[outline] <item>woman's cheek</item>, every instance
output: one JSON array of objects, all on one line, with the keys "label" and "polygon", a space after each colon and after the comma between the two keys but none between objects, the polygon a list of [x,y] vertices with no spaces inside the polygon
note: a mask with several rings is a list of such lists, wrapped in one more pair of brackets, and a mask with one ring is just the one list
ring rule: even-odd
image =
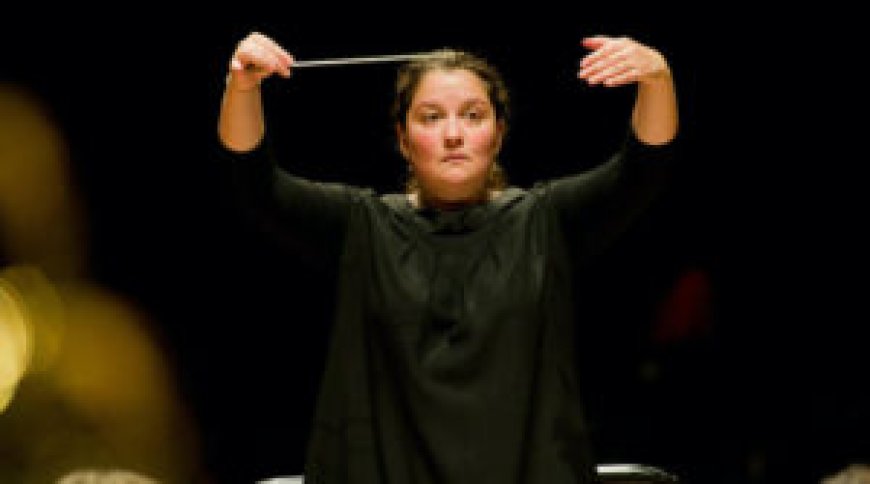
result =
[{"label": "woman's cheek", "polygon": [[437,149],[439,142],[438,136],[436,134],[424,131],[419,131],[410,133],[410,140],[413,150],[419,153],[430,153]]},{"label": "woman's cheek", "polygon": [[490,129],[486,129],[472,134],[470,140],[474,150],[475,151],[481,154],[488,154],[494,151],[498,145],[494,130]]}]

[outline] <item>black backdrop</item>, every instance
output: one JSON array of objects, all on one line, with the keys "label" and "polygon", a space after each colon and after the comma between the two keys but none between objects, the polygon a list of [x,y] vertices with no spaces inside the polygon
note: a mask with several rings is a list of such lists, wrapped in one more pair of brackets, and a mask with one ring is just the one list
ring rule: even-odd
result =
[{"label": "black backdrop", "polygon": [[[571,9],[493,12],[438,4],[437,11],[373,10],[369,7],[256,9],[203,16],[166,9],[56,12],[52,17],[23,17],[6,31],[4,79],[25,87],[45,101],[67,140],[76,182],[87,209],[92,278],[136,302],[152,318],[202,437],[205,467],[224,482],[248,482],[267,475],[301,472],[305,439],[328,336],[332,282],[324,272],[243,221],[214,155],[216,115],[228,58],[236,42],[253,29],[274,37],[300,59],[414,51],[451,46],[477,51],[501,67],[514,97],[515,117],[502,160],[513,182],[522,186],[601,161],[622,140],[631,106],[632,89],[607,91],[585,87],[574,78],[582,36],[598,33],[629,35],[660,48],[672,62],[680,96],[682,123],[679,169],[672,185],[647,217],[593,267],[577,291],[585,306],[581,346],[589,415],[600,460],[655,462],[685,475],[689,482],[770,482],[811,479],[867,454],[867,391],[861,385],[860,327],[867,319],[856,305],[862,284],[846,283],[865,269],[852,228],[861,222],[856,182],[833,165],[850,156],[836,147],[858,143],[840,139],[836,123],[819,123],[821,79],[813,89],[789,70],[807,51],[796,52],[791,32],[736,9],[576,12]],[[287,167],[307,177],[373,186],[381,192],[397,189],[404,171],[387,119],[395,66],[372,65],[298,71],[291,80],[270,80],[265,87],[269,132]],[[667,345],[650,336],[686,274],[700,274],[708,292],[700,292],[703,328]]]}]

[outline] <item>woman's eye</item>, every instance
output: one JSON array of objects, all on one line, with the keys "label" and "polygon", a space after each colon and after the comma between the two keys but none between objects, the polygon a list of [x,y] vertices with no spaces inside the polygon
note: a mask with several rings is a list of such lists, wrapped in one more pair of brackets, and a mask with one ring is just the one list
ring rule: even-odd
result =
[{"label": "woman's eye", "polygon": [[474,121],[478,121],[483,120],[485,116],[483,112],[481,111],[473,110],[465,113],[465,117],[470,120]]},{"label": "woman's eye", "polygon": [[439,119],[440,117],[440,113],[436,113],[432,112],[434,113],[424,113],[421,117],[422,121],[427,122],[433,122]]}]

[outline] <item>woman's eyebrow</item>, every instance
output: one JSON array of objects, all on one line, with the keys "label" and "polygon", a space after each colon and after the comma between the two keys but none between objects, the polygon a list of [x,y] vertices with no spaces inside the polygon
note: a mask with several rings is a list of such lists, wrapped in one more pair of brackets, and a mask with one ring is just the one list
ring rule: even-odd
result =
[{"label": "woman's eyebrow", "polygon": [[413,105],[413,109],[429,108],[432,109],[441,109],[442,105],[436,102],[432,101],[426,101],[418,103],[414,107]]},{"label": "woman's eyebrow", "polygon": [[[437,101],[421,101],[413,106],[412,109],[429,108],[443,109],[443,104]],[[464,101],[460,104],[460,108],[466,108],[470,106],[477,105],[488,105],[487,99],[483,98],[479,98],[475,97]]]},{"label": "woman's eyebrow", "polygon": [[489,106],[489,102],[485,99],[476,98],[466,102],[462,105],[463,107],[478,106],[487,107]]}]

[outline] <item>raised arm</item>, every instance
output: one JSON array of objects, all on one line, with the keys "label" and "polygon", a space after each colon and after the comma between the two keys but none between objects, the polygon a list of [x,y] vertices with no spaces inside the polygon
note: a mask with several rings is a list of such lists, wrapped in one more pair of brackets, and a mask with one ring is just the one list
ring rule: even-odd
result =
[{"label": "raised arm", "polygon": [[582,59],[578,78],[585,80],[589,85],[611,88],[632,84],[637,86],[636,98],[631,117],[631,132],[622,148],[607,161],[586,172],[556,180],[546,185],[549,198],[559,216],[564,231],[578,251],[585,256],[597,253],[623,232],[653,201],[664,185],[673,152],[672,140],[676,137],[678,123],[676,95],[670,68],[664,57],[656,50],[629,38],[597,36],[584,39],[582,44],[592,51]]},{"label": "raised arm", "polygon": [[585,80],[591,85],[602,85],[606,87],[615,87],[637,82],[637,94],[632,114],[631,123],[635,136],[642,142],[652,145],[661,145],[669,142],[676,136],[678,124],[678,112],[676,94],[670,67],[661,53],[654,49],[629,38],[619,37],[594,36],[583,40],[583,46],[593,51],[582,59],[578,77]]},{"label": "raised arm", "polygon": [[289,77],[294,58],[268,36],[253,32],[239,42],[231,58],[218,121],[218,136],[223,148],[220,156],[229,162],[237,192],[245,212],[268,227],[269,232],[304,249],[306,255],[317,252],[331,260],[337,258],[348,220],[349,210],[360,191],[341,184],[311,181],[289,173],[280,167],[264,139],[266,133],[260,85],[263,81],[273,75]]},{"label": "raised arm", "polygon": [[226,148],[238,152],[246,152],[255,148],[262,141],[265,131],[265,127],[260,86],[263,80],[274,74],[289,78],[293,57],[273,40],[259,33],[252,33],[245,37],[237,46],[231,58],[218,123],[219,138]]}]

